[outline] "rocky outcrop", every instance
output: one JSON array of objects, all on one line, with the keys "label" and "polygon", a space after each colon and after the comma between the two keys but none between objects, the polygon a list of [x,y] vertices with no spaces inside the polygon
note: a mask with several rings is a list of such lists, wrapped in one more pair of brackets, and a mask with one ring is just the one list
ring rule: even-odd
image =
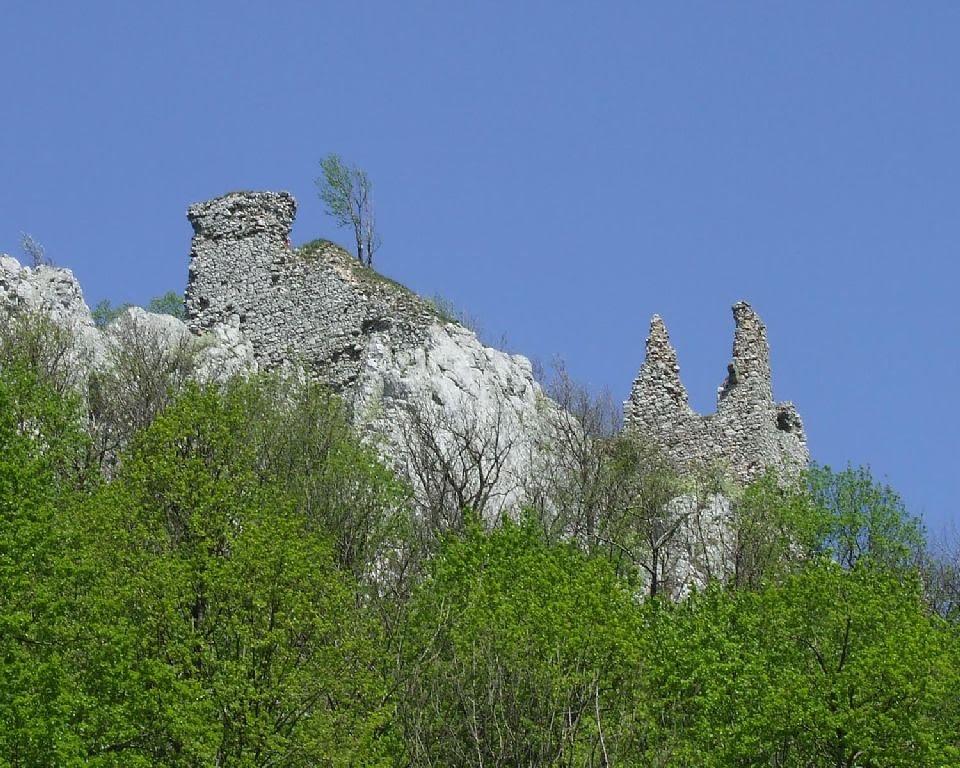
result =
[{"label": "rocky outcrop", "polygon": [[[123,347],[132,338],[155,353],[158,368],[176,369],[177,351],[188,347],[196,357],[189,374],[202,380],[223,380],[231,375],[286,368],[317,377],[342,395],[357,425],[392,465],[410,481],[420,511],[433,525],[444,526],[469,505],[491,521],[535,497],[549,514],[538,479],[563,477],[567,470],[557,455],[555,433],[580,426],[542,393],[527,359],[482,345],[474,333],[447,318],[430,303],[365,266],[339,246],[324,240],[294,249],[289,240],[297,204],[288,193],[234,193],[189,207],[188,217],[194,229],[186,297],[187,322],[133,308],[105,329],[97,328],[71,271],[45,266],[26,268],[10,257],[0,257],[0,322],[20,313],[42,311],[77,339],[69,361],[81,382],[89,371],[120,371]],[[742,301],[732,307],[736,327],[731,364],[718,393],[717,412],[703,416],[692,411],[666,327],[659,316],[652,317],[644,361],[624,408],[625,428],[657,446],[682,472],[719,467],[738,482],[749,482],[769,466],[788,479],[808,462],[803,424],[792,403],[774,403],[766,328],[751,307]],[[670,543],[652,569],[663,589],[677,598],[730,570],[730,500],[707,491],[678,497],[664,508],[660,523],[670,530]]]},{"label": "rocky outcrop", "polygon": [[154,346],[173,348],[190,342],[195,348],[196,377],[201,380],[223,380],[237,373],[251,373],[257,370],[250,342],[242,336],[236,328],[226,325],[214,328],[199,338],[190,332],[186,324],[173,316],[148,312],[139,307],[131,307],[103,329],[96,326],[79,284],[70,270],[51,266],[26,267],[10,256],[0,255],[0,321],[8,323],[18,316],[40,313],[68,332],[72,342],[61,365],[71,370],[71,378],[79,384],[92,370],[103,369],[113,364],[120,335],[134,333]]},{"label": "rocky outcrop", "polygon": [[725,379],[718,391],[717,411],[705,417],[694,412],[689,405],[687,394],[680,380],[676,352],[671,345],[662,318],[653,316],[646,346],[646,356],[624,408],[624,427],[655,443],[683,470],[713,467],[724,469],[741,482],[752,481],[767,468],[772,466],[783,478],[795,476],[810,460],[801,418],[791,402],[774,403],[766,328],[748,303],[739,302],[733,306],[735,329],[732,359]]},{"label": "rocky outcrop", "polygon": [[[227,326],[249,341],[258,366],[269,369],[294,361],[335,388],[351,404],[358,423],[380,439],[384,454],[409,471],[410,456],[424,449],[411,444],[412,431],[436,436],[433,452],[458,456],[497,453],[496,513],[518,500],[520,479],[545,458],[538,455],[530,435],[544,434],[552,420],[543,413],[545,400],[526,360],[484,346],[466,329],[444,321],[430,304],[367,267],[338,246],[323,240],[295,250],[288,240],[296,210],[295,200],[287,193],[237,192],[189,208],[188,217],[194,229],[186,304],[189,326],[197,333]],[[732,362],[719,394],[717,413],[701,417],[690,408],[674,351],[661,318],[653,318],[644,362],[625,407],[625,426],[659,445],[683,471],[709,465],[725,467],[735,479],[747,483],[769,466],[790,477],[808,461],[802,422],[791,403],[773,403],[766,329],[749,304],[734,305],[736,329]],[[456,446],[483,425],[498,432],[495,448]]]},{"label": "rocky outcrop", "polygon": [[0,254],[0,320],[8,322],[13,317],[21,313],[39,312],[70,333],[76,342],[72,350],[69,365],[79,369],[103,359],[103,346],[100,333],[95,325],[78,283],[70,270],[46,265],[31,268],[23,266],[13,257]]},{"label": "rocky outcrop", "polygon": [[440,515],[454,514],[464,501],[491,520],[524,502],[530,478],[552,458],[541,449],[555,422],[556,406],[543,395],[526,357],[506,354],[482,344],[474,333],[453,323],[431,322],[418,346],[394,345],[388,333],[377,333],[367,340],[354,401],[358,422],[379,439],[392,463],[411,481],[421,509]]},{"label": "rocky outcrop", "polygon": [[522,497],[523,480],[540,459],[533,440],[549,428],[542,409],[551,407],[534,380],[529,360],[484,346],[471,331],[444,319],[430,303],[365,266],[340,247],[323,240],[295,250],[288,241],[297,205],[287,193],[234,193],[189,207],[188,217],[194,229],[186,302],[189,326],[198,333],[227,325],[250,341],[257,365],[268,370],[296,362],[345,396],[358,425],[377,443],[385,457],[409,478],[422,508],[436,510],[467,501],[491,519],[516,506]]}]

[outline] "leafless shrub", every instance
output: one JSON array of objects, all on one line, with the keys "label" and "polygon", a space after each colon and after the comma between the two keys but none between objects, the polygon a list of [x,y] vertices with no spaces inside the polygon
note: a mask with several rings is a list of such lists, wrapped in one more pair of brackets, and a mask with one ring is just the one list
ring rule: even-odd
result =
[{"label": "leafless shrub", "polygon": [[527,478],[526,496],[534,508],[538,510],[546,532],[553,539],[572,537],[584,543],[588,548],[595,546],[598,520],[603,514],[609,492],[606,469],[609,443],[620,430],[619,412],[608,390],[596,396],[572,379],[562,361],[555,361],[549,376],[540,365],[535,367],[535,375],[541,382],[549,400],[544,402],[542,412],[547,428],[538,433],[535,450],[539,458],[538,471]]},{"label": "leafless shrub", "polygon": [[0,365],[23,364],[36,371],[44,383],[61,395],[77,391],[82,385],[89,356],[73,331],[57,323],[46,313],[37,310],[0,314]]},{"label": "leafless shrub", "polygon": [[34,268],[41,266],[52,266],[52,260],[48,258],[44,247],[38,240],[28,233],[20,232],[20,242],[21,250],[26,258],[30,259]]},{"label": "leafless shrub", "polygon": [[442,406],[429,401],[411,404],[401,425],[401,440],[405,456],[405,473],[414,490],[425,528],[432,533],[447,530],[462,530],[468,510],[489,520],[491,510],[499,510],[500,504],[512,489],[505,485],[505,468],[514,447],[514,431],[508,428],[509,415],[500,401],[489,412],[480,408],[474,403],[465,402],[459,407]]},{"label": "leafless shrub", "polygon": [[128,443],[135,433],[149,425],[176,396],[196,371],[199,347],[196,339],[190,335],[150,321],[144,313],[128,311],[111,324],[105,333],[106,345],[106,362],[91,374],[88,399],[91,431],[94,441],[95,459],[105,470],[115,461],[119,450]]},{"label": "leafless shrub", "polygon": [[954,529],[943,534],[933,547],[923,570],[925,586],[925,596],[931,611],[953,622],[960,622],[960,532]]}]

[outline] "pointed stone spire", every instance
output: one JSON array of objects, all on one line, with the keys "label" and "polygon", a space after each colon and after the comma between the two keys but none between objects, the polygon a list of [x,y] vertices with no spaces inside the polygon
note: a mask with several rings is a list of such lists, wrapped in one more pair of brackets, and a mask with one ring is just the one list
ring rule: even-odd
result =
[{"label": "pointed stone spire", "polygon": [[765,405],[773,401],[769,355],[769,345],[765,326],[748,302],[740,301],[733,305],[732,309],[735,322],[735,332],[732,359],[728,366],[728,374],[718,391],[718,407],[730,396],[737,392],[737,400],[746,398],[755,403]]},{"label": "pointed stone spire", "polygon": [[655,314],[651,320],[649,334],[647,338],[645,359],[634,382],[629,399],[624,404],[625,422],[629,423],[634,421],[657,422],[690,413],[687,393],[680,379],[676,352],[671,343],[662,318]]},{"label": "pointed stone spire", "polygon": [[646,353],[644,366],[648,369],[651,379],[674,401],[678,404],[686,405],[688,401],[688,396],[679,376],[679,367],[676,351],[670,341],[664,322],[659,315],[654,315],[651,320],[650,331],[646,341]]}]

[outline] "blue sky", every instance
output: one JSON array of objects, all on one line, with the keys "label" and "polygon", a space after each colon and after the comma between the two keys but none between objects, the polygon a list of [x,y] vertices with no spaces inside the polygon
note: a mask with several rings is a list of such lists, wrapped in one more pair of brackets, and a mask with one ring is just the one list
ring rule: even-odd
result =
[{"label": "blue sky", "polygon": [[795,401],[805,421],[814,459],[837,466],[865,463],[894,486],[936,532],[958,519],[960,435],[957,424],[960,201],[960,3],[871,3],[413,2],[58,2],[6,0],[0,33],[0,249],[17,255],[19,231],[34,234],[57,264],[74,269],[91,305],[102,298],[137,302],[185,286],[190,234],[185,207],[233,189],[289,189],[301,203],[293,241],[351,238],[325,218],[313,185],[319,157],[334,151],[365,168],[373,178],[383,246],[377,258],[381,270],[424,294],[442,294],[478,318],[489,336],[542,361],[560,354],[577,379],[624,399],[640,364],[650,314],[662,314],[679,354],[682,376],[697,410],[712,411],[733,340],[730,304],[748,299],[769,327],[777,397]]}]

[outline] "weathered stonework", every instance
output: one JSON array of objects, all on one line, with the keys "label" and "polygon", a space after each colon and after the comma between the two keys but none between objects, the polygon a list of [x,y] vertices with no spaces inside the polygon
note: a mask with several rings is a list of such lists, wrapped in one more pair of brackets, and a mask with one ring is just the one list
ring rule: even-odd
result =
[{"label": "weathered stonework", "polygon": [[748,303],[739,302],[732,307],[736,327],[732,357],[727,376],[718,391],[717,411],[704,417],[693,411],[680,378],[676,352],[671,345],[662,318],[654,315],[646,345],[646,357],[624,407],[624,427],[653,441],[684,471],[712,465],[728,470],[735,479],[747,483],[771,466],[783,477],[793,476],[808,464],[809,456],[802,422],[792,402],[774,403],[766,328]]},{"label": "weathered stonework", "polygon": [[234,193],[189,207],[188,217],[194,229],[186,299],[188,325],[197,333],[223,325],[237,328],[251,343],[259,366],[269,370],[293,361],[316,373],[336,389],[346,394],[356,385],[367,345],[376,332],[388,332],[394,349],[415,347],[423,342],[426,327],[436,318],[424,300],[383,278],[336,245],[325,241],[298,249],[290,248],[289,239],[297,204],[289,193],[248,192]]},{"label": "weathered stonework", "polygon": [[[258,368],[269,369],[292,363],[304,366],[344,395],[363,419],[382,432],[396,433],[410,409],[436,408],[450,416],[464,408],[476,410],[482,421],[505,404],[512,423],[510,443],[526,444],[525,434],[539,429],[533,403],[543,398],[531,375],[528,361],[482,346],[475,336],[440,319],[430,304],[366,267],[340,247],[326,241],[295,250],[288,243],[297,204],[288,193],[248,192],[231,194],[190,207],[187,215],[194,229],[186,304],[188,323],[195,333],[228,326],[249,341]],[[653,317],[645,361],[625,406],[625,426],[656,442],[683,469],[720,465],[739,481],[748,482],[769,466],[785,476],[793,475],[809,460],[802,423],[792,403],[773,403],[766,329],[748,304],[741,302],[733,307],[736,330],[732,362],[718,396],[717,413],[704,417],[691,410],[674,351],[661,318]]]}]

